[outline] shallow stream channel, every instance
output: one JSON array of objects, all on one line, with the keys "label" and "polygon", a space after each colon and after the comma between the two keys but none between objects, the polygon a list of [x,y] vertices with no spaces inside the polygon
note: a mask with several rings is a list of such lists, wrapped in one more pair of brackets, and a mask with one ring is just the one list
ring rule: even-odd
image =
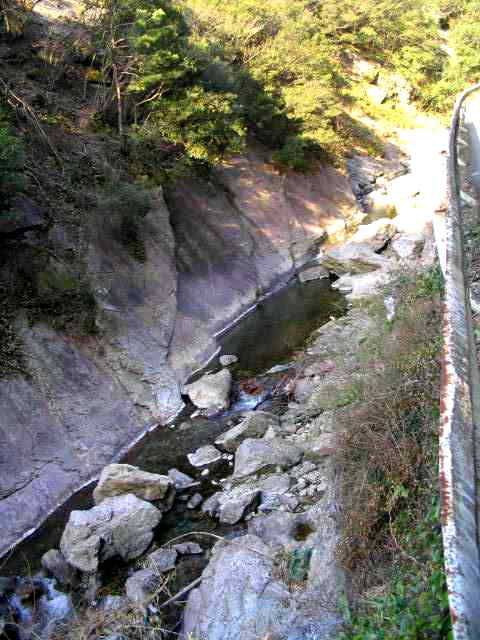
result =
[{"label": "shallow stream channel", "polygon": [[[181,494],[169,512],[164,515],[155,537],[156,544],[162,544],[178,536],[194,531],[210,532],[220,536],[234,537],[242,531],[245,525],[220,525],[200,510],[191,507],[191,497],[199,493],[204,500],[220,489],[223,477],[232,474],[233,456],[223,455],[220,460],[206,469],[193,467],[186,456],[203,445],[213,444],[217,437],[239,421],[245,412],[258,409],[279,413],[286,410],[295,373],[294,355],[304,349],[309,335],[332,317],[344,315],[347,306],[343,296],[332,289],[328,280],[323,279],[301,284],[297,281],[265,299],[248,315],[217,340],[221,351],[196,377],[220,369],[219,356],[223,354],[234,354],[239,360],[230,368],[234,379],[230,409],[209,419],[195,414],[195,408],[191,403],[172,425],[159,427],[147,433],[142,440],[136,443],[120,461],[134,465],[146,471],[165,474],[173,467],[195,479],[191,488]],[[92,508],[92,483],[75,494],[50,516],[39,529],[15,548],[7,557],[0,561],[0,576],[34,576],[39,569],[41,556],[50,549],[57,548],[71,510]],[[120,562],[107,562],[102,572],[102,581],[111,593],[116,582],[122,584],[129,569]],[[192,556],[192,567],[184,569],[191,575],[198,575],[206,563],[204,559]]]}]

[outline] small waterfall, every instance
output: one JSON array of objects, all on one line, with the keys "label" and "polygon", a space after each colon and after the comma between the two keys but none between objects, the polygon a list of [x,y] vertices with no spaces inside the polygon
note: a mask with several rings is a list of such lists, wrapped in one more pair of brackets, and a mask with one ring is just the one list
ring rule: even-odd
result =
[{"label": "small waterfall", "polygon": [[29,592],[25,594],[25,588],[20,591],[19,587],[29,583],[24,579],[17,580],[17,589],[13,593],[1,596],[0,605],[0,631],[3,627],[3,636],[9,640],[46,640],[51,637],[57,625],[68,620],[73,615],[73,608],[71,596],[56,589],[56,580],[36,576],[30,580]]}]

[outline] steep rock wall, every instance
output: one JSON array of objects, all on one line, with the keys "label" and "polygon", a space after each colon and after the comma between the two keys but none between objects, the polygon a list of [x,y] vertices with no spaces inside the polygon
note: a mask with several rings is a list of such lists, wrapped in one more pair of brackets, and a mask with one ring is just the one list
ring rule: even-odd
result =
[{"label": "steep rock wall", "polygon": [[[330,167],[310,176],[281,176],[265,163],[260,154],[250,154],[219,169],[212,182],[190,181],[166,191],[167,206],[161,192],[157,193],[153,207],[141,227],[147,258],[144,263],[134,260],[115,237],[108,220],[97,219],[90,231],[86,258],[88,273],[99,307],[97,317],[98,335],[88,337],[65,335],[41,323],[31,326],[20,316],[16,326],[23,343],[28,376],[12,376],[0,380],[0,520],[3,532],[0,555],[36,526],[63,500],[95,475],[150,426],[167,422],[182,408],[181,385],[216,349],[214,335],[263,295],[288,278],[314,255],[324,232],[342,233],[357,208],[347,177]],[[65,234],[54,226],[49,237],[60,244]]]}]

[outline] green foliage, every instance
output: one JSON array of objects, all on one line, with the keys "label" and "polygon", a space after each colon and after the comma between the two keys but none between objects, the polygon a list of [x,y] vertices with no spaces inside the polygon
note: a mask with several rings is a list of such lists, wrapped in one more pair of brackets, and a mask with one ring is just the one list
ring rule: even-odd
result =
[{"label": "green foliage", "polygon": [[480,12],[480,2],[476,0],[437,0],[440,25],[444,28],[451,54],[445,62],[441,76],[431,86],[427,87],[423,101],[424,105],[432,109],[442,112],[450,112],[456,97],[460,91],[480,81],[480,58],[479,54],[480,38],[480,23],[478,19]]},{"label": "green foliage", "polygon": [[159,132],[175,144],[182,144],[191,157],[201,160],[220,160],[225,153],[239,153],[243,149],[245,137],[245,130],[235,102],[235,98],[232,94],[207,92],[203,87],[194,87],[187,90],[181,95],[177,95],[176,100],[165,100],[160,102],[154,116]]},{"label": "green foliage", "polygon": [[[306,172],[318,159],[340,160],[354,148],[376,155],[383,154],[383,146],[352,111],[356,107],[371,117],[389,120],[400,127],[410,124],[393,103],[373,106],[366,95],[367,84],[377,80],[352,77],[352,62],[359,57],[380,65],[388,72],[397,72],[410,83],[413,98],[429,109],[444,109],[462,85],[476,79],[480,71],[478,52],[480,37],[478,22],[479,0],[399,0],[394,4],[389,0],[274,0],[261,6],[254,0],[116,0],[89,0],[89,14],[93,13],[102,70],[105,115],[116,108],[118,130],[123,137],[124,128],[135,124],[135,131],[162,137],[169,143],[184,150],[193,159],[215,163],[226,155],[240,153],[251,136],[272,149],[274,161],[280,166]],[[457,53],[449,58],[438,26],[444,20],[451,26],[451,42]]]},{"label": "green foliage", "polygon": [[416,274],[415,286],[412,286],[412,276],[411,272],[403,273],[399,273],[388,286],[387,296],[393,290],[398,290],[402,292],[402,304],[412,304],[417,300],[424,298],[430,298],[442,295],[444,290],[444,280],[442,271],[440,265],[437,263],[427,269],[423,270]]},{"label": "green foliage", "polygon": [[137,2],[132,16],[133,22],[130,33],[129,45],[137,57],[136,74],[135,79],[129,84],[129,90],[135,92],[141,92],[153,89],[160,95],[182,81],[188,73],[194,70],[194,61],[187,56],[187,29],[186,24],[180,12],[169,2],[158,0],[153,3]]},{"label": "green foliage", "polygon": [[273,154],[273,160],[282,167],[288,167],[300,172],[304,172],[309,169],[311,162],[311,158],[321,152],[321,148],[318,143],[311,139],[299,136],[293,136],[286,139],[282,147]]},{"label": "green foliage", "polygon": [[13,195],[22,188],[24,183],[23,176],[24,156],[22,144],[18,138],[13,133],[5,111],[0,110],[0,214],[3,215],[8,211],[10,201]]},{"label": "green foliage", "polygon": [[[342,431],[337,461],[343,477],[342,500],[347,516],[343,523],[343,541],[338,550],[344,566],[350,573],[355,605],[353,613],[346,610],[346,627],[340,638],[344,640],[411,640],[449,637],[450,624],[447,600],[438,509],[438,422],[441,333],[439,302],[443,284],[440,268],[436,266],[426,270],[400,273],[381,296],[381,304],[370,306],[370,314],[376,317],[377,332],[362,343],[359,350],[366,373],[358,387],[359,397],[340,419]],[[398,303],[392,322],[381,321],[385,316],[383,301],[385,294],[392,295]]]},{"label": "green foliage", "polygon": [[443,558],[443,552],[439,522],[439,499],[435,497],[431,508],[425,517],[413,531],[402,531],[402,549],[406,559],[397,569],[386,592],[381,596],[368,599],[364,604],[361,611],[353,615],[345,608],[346,629],[339,635],[339,640],[452,640],[452,635]]},{"label": "green foliage", "polygon": [[393,6],[389,0],[359,2],[351,1],[274,0],[261,6],[255,0],[153,0],[90,0],[99,39],[98,46],[105,50],[102,65],[105,91],[110,97],[106,102],[106,111],[116,103],[119,131],[131,124],[161,134],[168,142],[181,146],[193,158],[215,162],[225,155],[239,153],[250,135],[272,148],[278,165],[305,172],[318,159],[343,157],[353,147],[377,154],[382,154],[382,147],[366,129],[351,117],[352,104],[363,105],[364,91],[356,91],[351,79],[351,63],[354,56],[361,56],[403,73],[411,82],[417,95],[421,97],[441,74],[444,56],[440,48],[434,19],[427,3],[401,0]]}]

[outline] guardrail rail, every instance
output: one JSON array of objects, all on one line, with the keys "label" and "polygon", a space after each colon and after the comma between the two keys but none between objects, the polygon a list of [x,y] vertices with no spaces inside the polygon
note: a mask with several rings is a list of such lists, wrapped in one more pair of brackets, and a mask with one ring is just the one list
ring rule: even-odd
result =
[{"label": "guardrail rail", "polygon": [[468,130],[462,125],[466,99],[480,88],[480,84],[463,92],[458,99],[454,110],[450,135],[447,179],[448,209],[445,222],[446,227],[445,248],[446,253],[444,313],[440,435],[440,479],[444,557],[454,640],[480,640],[480,568],[477,470],[480,470],[475,454],[480,455],[480,382],[471,313],[469,281],[464,248],[462,210],[469,200],[463,189],[460,168],[467,164],[461,155],[468,154]]}]

